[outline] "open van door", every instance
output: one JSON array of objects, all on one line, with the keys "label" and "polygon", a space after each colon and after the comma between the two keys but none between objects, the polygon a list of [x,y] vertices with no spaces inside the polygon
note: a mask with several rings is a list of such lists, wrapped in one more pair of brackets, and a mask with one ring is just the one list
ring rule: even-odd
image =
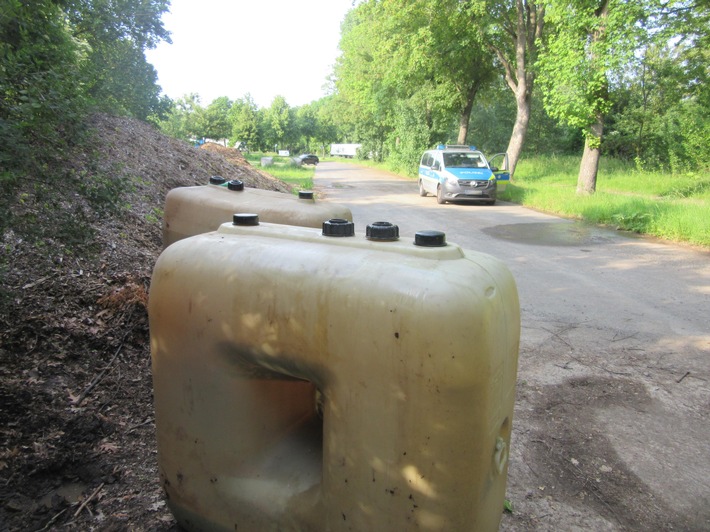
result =
[{"label": "open van door", "polygon": [[488,159],[489,167],[496,177],[498,192],[504,192],[510,180],[509,166],[507,153],[498,153]]}]

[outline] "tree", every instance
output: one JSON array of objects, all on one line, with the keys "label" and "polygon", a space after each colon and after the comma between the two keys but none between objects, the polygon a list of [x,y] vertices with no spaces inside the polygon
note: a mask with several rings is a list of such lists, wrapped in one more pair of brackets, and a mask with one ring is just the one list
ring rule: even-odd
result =
[{"label": "tree", "polygon": [[281,145],[289,127],[290,123],[290,109],[284,97],[282,96],[276,96],[272,102],[271,106],[265,111],[264,123],[265,127],[265,134],[264,138],[270,147]]},{"label": "tree", "polygon": [[309,148],[312,140],[313,140],[317,133],[317,111],[314,105],[310,104],[311,105],[304,105],[294,110],[294,121],[296,132],[298,138],[297,141],[304,147],[306,151],[311,151]]},{"label": "tree", "polygon": [[63,14],[58,4],[48,0],[40,0],[30,3],[19,0],[3,0],[3,6],[0,10],[0,139],[0,181],[11,180],[16,171],[38,170],[53,154],[59,154],[76,139],[86,106],[86,99],[76,84],[75,73],[79,58],[77,46],[63,20]]},{"label": "tree", "polygon": [[545,7],[544,0],[487,0],[484,11],[487,15],[479,17],[480,10],[476,4],[471,2],[472,23],[479,27],[487,45],[495,54],[503,69],[505,81],[512,92],[516,103],[516,118],[507,148],[510,174],[513,175],[523,148],[531,115],[531,103],[536,74],[534,67],[538,54],[538,46],[542,39],[545,22]]},{"label": "tree", "polygon": [[259,142],[259,117],[258,108],[248,92],[244,97],[235,101],[230,110],[229,119],[232,125],[230,141],[235,144],[240,142],[240,149],[251,149],[257,147]]},{"label": "tree", "polygon": [[553,30],[548,35],[548,42],[539,59],[540,83],[544,89],[544,105],[549,114],[562,122],[582,130],[585,138],[585,144],[578,177],[577,192],[581,194],[595,193],[605,115],[611,108],[611,100],[609,96],[609,74],[620,71],[628,63],[645,31],[641,23],[646,13],[641,3],[624,0],[546,0],[548,22],[553,25]]},{"label": "tree", "polygon": [[338,126],[345,134],[341,141],[359,142],[367,146],[367,151],[375,154],[381,160],[385,139],[392,129],[389,119],[389,105],[391,99],[383,82],[384,72],[383,64],[379,56],[379,44],[382,39],[376,2],[369,1],[359,4],[356,8],[348,12],[341,26],[341,37],[339,45],[342,53],[337,59],[334,72],[336,95],[330,105]]},{"label": "tree", "polygon": [[146,60],[144,51],[155,47],[161,41],[170,42],[169,32],[164,28],[161,18],[162,14],[168,10],[169,0],[58,0],[57,4],[62,5],[73,38],[81,47],[84,56],[78,67],[78,72],[87,95],[94,105],[108,111],[127,114],[144,120],[151,114],[164,112],[155,70]]},{"label": "tree", "polygon": [[480,2],[465,5],[458,0],[419,0],[413,1],[400,0],[382,3],[382,13],[377,17],[383,24],[382,30],[384,52],[379,59],[385,61],[384,80],[386,84],[392,87],[392,93],[398,101],[397,106],[401,107],[402,101],[412,98],[418,99],[417,105],[428,105],[423,114],[425,124],[432,130],[437,117],[447,117],[453,114],[458,115],[458,127],[457,142],[463,144],[467,142],[468,130],[473,104],[479,91],[494,79],[493,57],[483,44],[480,33],[471,24],[471,16],[482,17],[484,5]]},{"label": "tree", "polygon": [[417,162],[422,150],[437,142],[447,141],[452,121],[455,117],[458,124],[457,141],[466,142],[473,103],[478,92],[494,78],[493,57],[483,45],[478,30],[469,23],[472,13],[480,14],[482,4],[478,3],[478,11],[457,0],[393,0],[381,2],[375,0],[362,3],[349,13],[343,26],[340,46],[343,52],[336,67],[336,84],[346,118],[353,115],[359,140],[374,154],[388,153],[390,162],[409,168]]},{"label": "tree", "polygon": [[205,110],[201,107],[199,94],[194,93],[186,95],[174,102],[164,118],[158,120],[158,125],[164,133],[178,139],[188,141],[192,141],[204,137],[205,125]]},{"label": "tree", "polygon": [[[169,37],[159,17],[167,10],[168,0],[36,0],[29,2],[22,0],[2,0],[0,11],[0,131],[3,141],[0,150],[0,174],[11,166],[27,168],[48,158],[48,154],[57,153],[78,139],[83,118],[89,109],[98,107],[115,112],[127,113],[141,118],[162,111],[165,101],[161,96],[154,68],[145,61],[144,50]],[[43,156],[28,157],[30,151]]]},{"label": "tree", "polygon": [[340,138],[344,138],[343,133],[336,125],[335,105],[334,107],[335,98],[333,95],[329,95],[316,101],[311,104],[316,117],[316,128],[314,134],[314,141],[318,143],[321,148],[321,154],[325,155],[325,146],[332,143],[337,143]]},{"label": "tree", "polygon": [[107,44],[118,41],[131,41],[139,50],[152,49],[161,41],[170,42],[169,33],[164,27],[161,18],[162,14],[168,11],[170,0],[61,0],[56,3],[63,5],[75,37],[92,45],[99,43]]},{"label": "tree", "polygon": [[157,83],[157,74],[153,66],[146,61],[143,50],[136,48],[134,44],[125,40],[119,40],[108,45],[96,43],[80,66],[80,74],[84,81],[84,89],[94,107],[111,113],[126,114],[142,120],[153,114],[161,115],[164,111],[160,94],[161,90]]},{"label": "tree", "polygon": [[232,104],[228,97],[224,96],[215,99],[209,104],[204,113],[204,130],[202,136],[216,140],[226,139],[230,136],[232,128],[232,124],[230,123],[229,116]]}]

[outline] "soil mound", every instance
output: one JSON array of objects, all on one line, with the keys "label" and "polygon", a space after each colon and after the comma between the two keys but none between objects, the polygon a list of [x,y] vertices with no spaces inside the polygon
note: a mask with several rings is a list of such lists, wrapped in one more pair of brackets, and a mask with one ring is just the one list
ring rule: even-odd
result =
[{"label": "soil mound", "polygon": [[174,187],[206,184],[212,175],[242,180],[246,186],[288,192],[291,187],[252,167],[236,150],[210,145],[199,149],[163,135],[146,123],[98,114],[90,120],[91,142],[71,157],[60,186],[50,187],[28,178],[9,203],[16,222],[3,232],[0,250],[0,501],[0,530],[171,530],[175,525],[158,484],[147,312],[148,290],[152,268],[162,248],[162,210],[166,193]]}]

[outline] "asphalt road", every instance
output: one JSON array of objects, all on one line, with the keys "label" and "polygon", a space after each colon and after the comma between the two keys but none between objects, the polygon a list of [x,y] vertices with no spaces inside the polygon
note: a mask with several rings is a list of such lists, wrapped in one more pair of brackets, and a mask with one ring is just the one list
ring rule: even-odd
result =
[{"label": "asphalt road", "polygon": [[710,323],[710,253],[551,216],[500,201],[495,206],[437,204],[435,197],[418,197],[416,181],[346,163],[326,162],[316,168],[315,187],[321,198],[349,206],[358,232],[374,221],[387,221],[399,225],[401,239],[414,238],[414,232],[428,228],[446,232],[447,241],[500,258],[511,270],[518,284],[522,323],[518,387],[508,486],[515,511],[503,517],[503,530],[640,530],[652,527],[697,530],[710,528]]}]

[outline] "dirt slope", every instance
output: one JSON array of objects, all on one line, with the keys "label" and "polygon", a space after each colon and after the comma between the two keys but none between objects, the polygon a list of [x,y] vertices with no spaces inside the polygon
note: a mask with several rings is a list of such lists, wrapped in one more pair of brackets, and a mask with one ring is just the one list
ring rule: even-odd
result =
[{"label": "dirt slope", "polygon": [[[212,174],[243,181],[247,186],[288,192],[291,187],[250,166],[237,151],[212,145],[198,149],[162,135],[149,125],[135,120],[98,115],[91,120],[93,158],[82,152],[73,155],[69,179],[56,189],[31,180],[23,184],[11,209],[20,223],[4,232],[0,252],[0,502],[0,530],[170,530],[174,525],[158,484],[152,401],[149,340],[146,306],[150,274],[161,249],[161,215],[166,193],[174,187],[205,184]],[[122,204],[109,209],[99,208],[112,202],[108,196],[118,187],[123,191]]]}]

